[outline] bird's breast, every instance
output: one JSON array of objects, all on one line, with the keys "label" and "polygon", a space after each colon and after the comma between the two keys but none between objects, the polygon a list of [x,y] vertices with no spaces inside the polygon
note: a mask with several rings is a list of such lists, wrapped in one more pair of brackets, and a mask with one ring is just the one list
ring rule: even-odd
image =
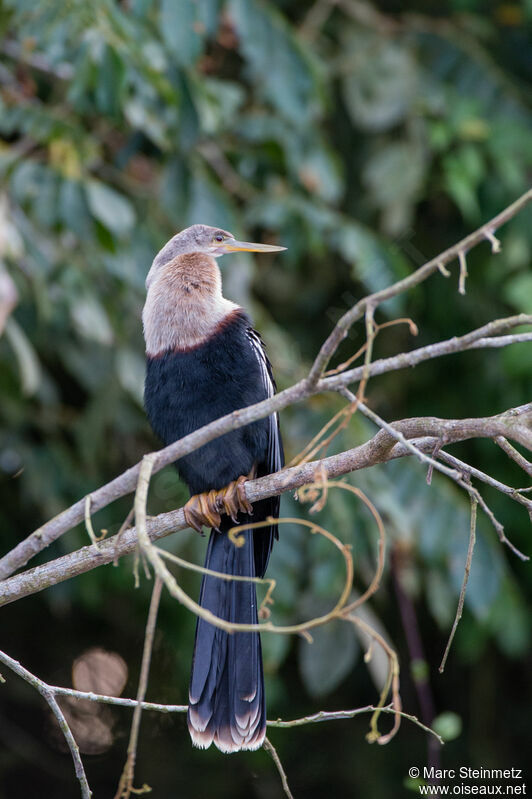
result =
[{"label": "bird's breast", "polygon": [[[245,333],[251,323],[244,311],[238,310],[228,316],[203,343],[191,348],[167,350],[154,356],[148,355],[145,385],[145,406],[152,428],[165,444],[178,440],[215,419],[266,398],[267,394],[262,377],[259,363]],[[265,459],[268,442],[268,420],[261,420],[216,439],[190,455],[180,459],[178,469],[194,493],[211,488],[221,487],[242,474],[247,474],[255,462]]]},{"label": "bird's breast", "polygon": [[155,284],[149,291],[143,313],[143,322],[147,356],[156,357],[170,351],[184,351],[193,349],[203,344],[221,328],[228,325],[240,309],[237,305],[222,297],[204,297],[191,283],[183,286],[178,294],[167,291]]}]

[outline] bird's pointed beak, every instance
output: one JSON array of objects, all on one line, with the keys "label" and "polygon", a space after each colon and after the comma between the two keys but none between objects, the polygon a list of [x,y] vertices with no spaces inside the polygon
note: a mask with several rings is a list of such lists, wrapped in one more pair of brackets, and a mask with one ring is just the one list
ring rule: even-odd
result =
[{"label": "bird's pointed beak", "polygon": [[286,250],[287,248],[281,246],[257,243],[244,242],[233,239],[228,239],[221,244],[219,249],[225,253],[234,252],[277,252]]}]

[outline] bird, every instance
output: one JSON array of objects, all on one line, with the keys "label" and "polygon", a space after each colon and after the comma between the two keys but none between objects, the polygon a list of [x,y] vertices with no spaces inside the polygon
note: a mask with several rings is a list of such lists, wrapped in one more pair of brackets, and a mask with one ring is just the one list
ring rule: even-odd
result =
[{"label": "bird", "polygon": [[[286,247],[240,241],[226,230],[196,223],[173,236],[155,256],[146,280],[146,299],[142,316],[146,348],[145,409],[152,429],[166,446],[221,416],[272,396],[277,389],[263,340],[243,308],[223,296],[221,274],[216,260],[225,254],[245,251],[266,253],[282,251]],[[278,530],[279,496],[249,504],[243,484],[249,479],[274,473],[282,468],[285,462],[277,413],[215,439],[176,461],[176,466],[191,495],[184,508],[187,525],[201,533],[204,526],[211,529],[205,560],[205,569],[238,578],[263,578]],[[205,749],[213,743],[223,753],[258,749],[263,745],[266,727],[266,710],[260,634],[256,632],[226,632],[198,616],[192,661],[187,722],[193,745]],[[245,579],[231,580],[203,573],[198,603],[221,619],[234,623],[258,624],[256,583]],[[232,527],[271,519],[273,523],[245,531],[238,547],[228,534]]]}]

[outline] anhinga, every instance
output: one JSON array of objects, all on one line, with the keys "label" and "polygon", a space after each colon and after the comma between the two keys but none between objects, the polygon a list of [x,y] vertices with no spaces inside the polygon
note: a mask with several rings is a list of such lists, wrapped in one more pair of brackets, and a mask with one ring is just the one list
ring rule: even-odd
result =
[{"label": "anhinga", "polygon": [[[238,241],[225,230],[195,224],[173,237],[155,257],[146,281],[147,295],[143,319],[147,358],[145,405],[151,426],[164,443],[168,445],[217,418],[271,396],[276,388],[263,342],[243,309],[222,296],[221,276],[215,259],[226,253],[242,251],[271,252],[286,248]],[[200,532],[203,525],[212,528],[204,566],[211,570],[238,577],[264,576],[277,528],[273,525],[246,531],[244,546],[237,547],[226,534],[235,523],[244,524],[278,516],[279,497],[249,504],[242,486],[246,479],[275,472],[283,466],[283,451],[276,414],[222,436],[179,460],[176,465],[192,496],[184,508],[188,524]],[[188,725],[193,744],[206,749],[213,741],[223,753],[261,747],[264,739],[266,722],[264,686],[260,636],[255,632],[236,632],[229,634],[199,618],[197,624],[189,696]],[[220,618],[235,623],[255,624],[258,620],[255,583],[245,580],[227,580],[204,574],[200,592],[200,604]]]}]

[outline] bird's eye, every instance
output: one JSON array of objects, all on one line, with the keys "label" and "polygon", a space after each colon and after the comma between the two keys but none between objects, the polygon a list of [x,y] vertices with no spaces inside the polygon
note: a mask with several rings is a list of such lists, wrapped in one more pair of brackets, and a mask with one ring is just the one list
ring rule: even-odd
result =
[{"label": "bird's eye", "polygon": [[217,234],[214,236],[214,240],[218,242],[223,242],[225,237],[221,234]]}]

